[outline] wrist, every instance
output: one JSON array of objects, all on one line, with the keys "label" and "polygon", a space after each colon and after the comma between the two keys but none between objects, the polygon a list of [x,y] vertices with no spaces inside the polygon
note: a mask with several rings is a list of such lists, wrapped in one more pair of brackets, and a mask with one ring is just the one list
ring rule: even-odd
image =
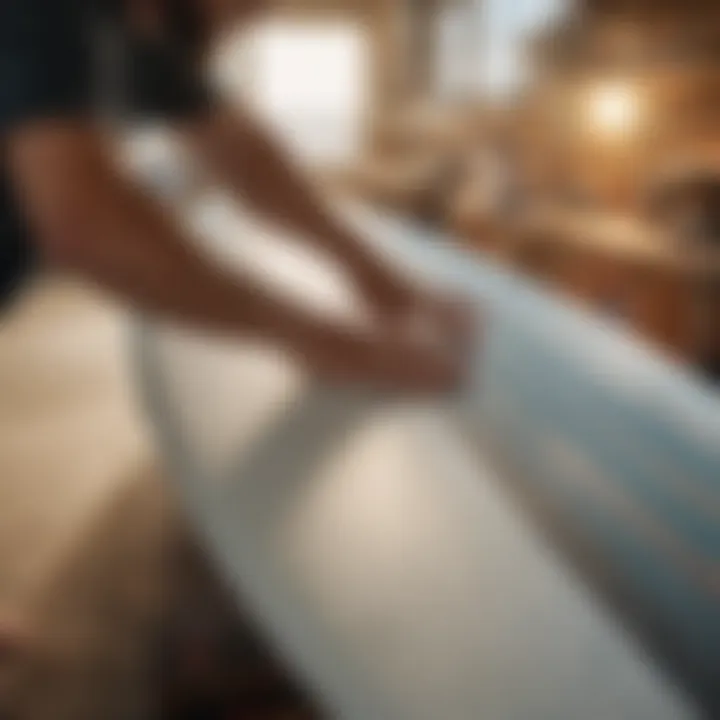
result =
[{"label": "wrist", "polygon": [[336,249],[338,256],[350,269],[365,298],[373,305],[391,309],[400,309],[410,304],[415,294],[411,282],[399,271],[377,254],[368,243],[346,230],[335,227],[326,230],[325,236],[333,239],[331,243]]},{"label": "wrist", "polygon": [[367,274],[364,284],[364,288],[369,301],[385,310],[392,311],[403,311],[412,305],[415,294],[410,284],[402,278],[384,272],[376,272]]}]

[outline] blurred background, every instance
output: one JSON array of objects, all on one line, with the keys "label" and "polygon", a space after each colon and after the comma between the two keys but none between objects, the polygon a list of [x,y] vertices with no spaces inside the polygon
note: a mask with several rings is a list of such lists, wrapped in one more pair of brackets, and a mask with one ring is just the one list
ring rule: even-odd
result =
[{"label": "blurred background", "polygon": [[[655,351],[717,382],[720,370],[720,3],[708,0],[285,0],[251,30],[229,35],[218,49],[214,71],[229,96],[248,100],[298,154],[320,186],[437,232],[442,241],[466,248],[625,328]],[[0,664],[0,698],[10,718],[294,718],[319,717],[238,615],[209,563],[203,558],[163,480],[165,473],[137,403],[127,363],[125,322],[120,311],[87,289],[66,280],[43,279],[0,325],[0,603],[3,615],[31,628],[31,639],[11,662]],[[152,168],[167,186],[176,181],[164,133],[145,127],[128,146],[129,159]]]},{"label": "blurred background", "polygon": [[245,38],[232,38],[220,52],[219,73],[229,90],[245,96],[336,190],[339,186],[363,200],[446,232],[449,239],[498,259],[599,312],[619,320],[658,349],[717,377],[720,360],[720,331],[717,326],[717,252],[720,227],[718,195],[720,75],[718,4],[702,0],[645,2],[641,0],[439,0],[362,3],[320,1],[291,3]]}]

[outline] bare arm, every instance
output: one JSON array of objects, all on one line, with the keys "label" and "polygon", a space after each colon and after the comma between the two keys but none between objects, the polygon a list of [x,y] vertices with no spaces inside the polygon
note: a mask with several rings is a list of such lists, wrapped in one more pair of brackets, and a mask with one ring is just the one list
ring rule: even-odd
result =
[{"label": "bare arm", "polygon": [[100,138],[82,123],[43,121],[13,132],[8,140],[8,160],[15,185],[41,251],[50,262],[68,267],[142,308],[188,323],[229,333],[249,334],[282,342],[305,359],[316,372],[343,381],[367,381],[384,387],[414,391],[443,389],[455,379],[456,368],[444,358],[413,343],[324,324],[271,298],[257,286],[228,275],[193,251],[191,243],[158,206],[115,172]]},{"label": "bare arm", "polygon": [[352,230],[336,219],[317,195],[311,185],[267,130],[242,111],[221,108],[193,123],[187,130],[191,141],[221,180],[270,221],[296,232],[309,242],[332,254],[347,266],[370,301],[387,309],[398,309],[410,304],[412,292],[409,283],[363,242]]},{"label": "bare arm", "polygon": [[156,204],[116,172],[99,136],[81,123],[42,122],[16,131],[9,140],[9,159],[16,186],[43,255],[49,262],[66,266],[116,293],[124,299],[147,310],[224,332],[254,333],[293,341],[316,330],[306,317],[272,300],[257,287],[227,275],[194,252],[190,241]]}]

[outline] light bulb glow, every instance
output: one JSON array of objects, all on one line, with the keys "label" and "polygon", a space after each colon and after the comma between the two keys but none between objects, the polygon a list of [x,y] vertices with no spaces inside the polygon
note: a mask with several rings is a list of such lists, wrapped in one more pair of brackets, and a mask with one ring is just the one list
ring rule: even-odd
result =
[{"label": "light bulb glow", "polygon": [[640,99],[638,93],[632,86],[623,84],[607,84],[595,88],[589,93],[587,105],[587,112],[592,129],[606,136],[617,137],[626,137],[634,131],[638,125],[640,114]]}]

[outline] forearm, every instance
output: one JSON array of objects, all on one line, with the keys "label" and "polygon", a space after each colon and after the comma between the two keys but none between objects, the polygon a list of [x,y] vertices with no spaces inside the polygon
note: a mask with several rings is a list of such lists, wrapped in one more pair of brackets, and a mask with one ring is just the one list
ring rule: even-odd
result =
[{"label": "forearm", "polygon": [[[60,154],[72,152],[72,159],[68,162],[50,147],[43,153],[42,143],[18,147],[14,156],[16,177],[39,244],[51,262],[62,264],[116,293],[130,303],[150,312],[225,332],[264,335],[292,342],[313,329],[310,319],[276,302],[258,286],[225,273],[194,250],[190,240],[156,204],[115,172],[99,147],[71,139],[66,141]],[[62,192],[57,192],[58,178],[53,178],[52,167],[65,166]],[[35,152],[43,162],[32,161]]]},{"label": "forearm", "polygon": [[193,144],[208,161],[212,169],[227,186],[234,190],[257,211],[270,221],[302,236],[304,240],[333,255],[346,265],[366,285],[374,281],[392,284],[398,280],[384,258],[345,223],[339,220],[322,199],[312,184],[268,132],[246,117],[238,117],[228,112],[219,112],[191,130]]},{"label": "forearm", "polygon": [[102,200],[95,195],[95,208],[83,222],[75,241],[80,249],[69,254],[67,261],[73,269],[116,293],[130,303],[148,312],[226,333],[274,337],[291,341],[300,330],[306,319],[277,303],[250,279],[234,276],[216,266],[193,248],[191,239],[168,217],[148,199],[127,185],[113,182],[102,190]]}]

